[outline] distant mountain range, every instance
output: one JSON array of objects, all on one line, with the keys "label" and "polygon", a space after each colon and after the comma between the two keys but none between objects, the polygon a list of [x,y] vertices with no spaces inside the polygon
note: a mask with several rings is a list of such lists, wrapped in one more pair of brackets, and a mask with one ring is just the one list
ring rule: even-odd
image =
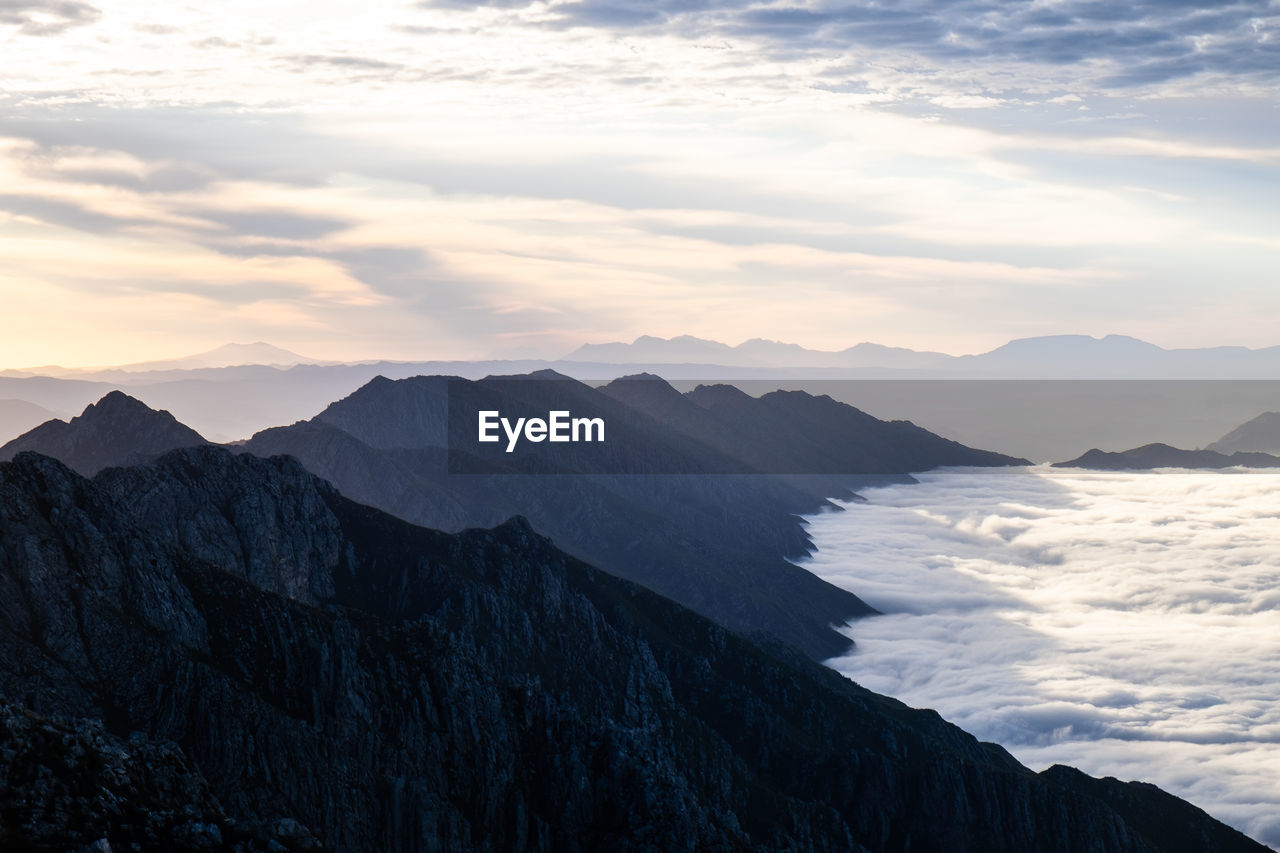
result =
[{"label": "distant mountain range", "polygon": [[1073,467],[1112,470],[1145,470],[1163,467],[1217,469],[1233,467],[1262,468],[1280,468],[1280,412],[1266,412],[1231,431],[1203,449],[1187,450],[1156,442],[1117,452],[1107,452],[1094,448],[1075,459],[1054,463],[1054,467]]},{"label": "distant mountain range", "polygon": [[1229,455],[1210,450],[1183,450],[1159,442],[1120,452],[1106,452],[1096,449],[1092,449],[1074,460],[1054,463],[1054,467],[1070,467],[1106,470],[1143,470],[1161,468],[1219,469],[1233,467],[1264,468],[1280,468],[1280,457],[1264,453],[1248,452],[1235,452]]},{"label": "distant mountain range", "polygon": [[1280,412],[1268,411],[1243,424],[1210,445],[1206,449],[1228,454],[1240,451],[1280,454]]},{"label": "distant mountain range", "polygon": [[20,377],[37,376],[68,377],[100,376],[104,374],[161,372],[233,367],[251,365],[263,365],[277,367],[289,367],[300,364],[319,364],[323,362],[300,355],[264,342],[256,342],[248,344],[230,343],[205,352],[173,359],[142,362],[111,367],[91,368],[67,368],[55,365],[13,369],[0,371],[0,376]]},{"label": "distant mountain range", "polygon": [[[586,344],[565,357],[564,362],[593,362],[626,365],[701,365],[741,368],[802,371],[802,375],[862,377],[1010,379],[1017,378],[1090,379],[1280,379],[1280,346],[1257,349],[1230,347],[1167,349],[1127,336],[1113,335],[1097,338],[1084,335],[1059,335],[1017,339],[986,353],[959,356],[863,343],[838,351],[814,350],[795,345],[754,338],[736,346],[688,336],[665,339],[643,335],[630,343]],[[732,374],[720,378],[740,378]]]},{"label": "distant mountain range", "polygon": [[[754,399],[728,386],[700,388],[682,395],[656,376],[631,377],[597,389],[553,372],[492,378],[475,382],[454,377],[377,378],[309,420],[263,431],[233,449],[263,457],[290,454],[351,497],[417,524],[450,531],[497,524],[519,514],[574,555],[663,593],[739,631],[768,631],[821,660],[845,652],[849,641],[832,627],[874,611],[857,597],[823,581],[788,561],[809,553],[809,540],[797,516],[828,506],[826,496],[848,497],[861,477],[893,478],[942,465],[1012,465],[1026,461],[966,447],[904,422],[886,423],[830,399],[790,391]],[[604,457],[558,452],[559,472],[578,476],[530,476],[544,471],[548,453],[498,454],[499,467],[484,467],[485,474],[450,474],[448,421],[452,393],[455,407],[465,397],[508,412],[523,406],[604,414],[613,438]],[[178,446],[203,444],[203,436],[115,391],[70,422],[50,421],[0,448],[0,460],[30,450],[59,458],[84,473],[145,460]]]},{"label": "distant mountain range", "polygon": [[407,851],[414,850],[661,853],[676,850],[871,851],[952,850],[1134,853],[1261,853],[1265,848],[1153,785],[1092,778],[1062,765],[1034,774],[996,745],[981,743],[938,717],[866,690],[767,637],[737,635],[660,596],[573,559],[516,518],[496,528],[451,534],[422,529],[350,500],[288,458],[260,459],[203,446],[170,452],[147,466],[108,469],[89,482],[50,458],[27,452],[0,466],[0,769],[0,846],[7,850]]}]

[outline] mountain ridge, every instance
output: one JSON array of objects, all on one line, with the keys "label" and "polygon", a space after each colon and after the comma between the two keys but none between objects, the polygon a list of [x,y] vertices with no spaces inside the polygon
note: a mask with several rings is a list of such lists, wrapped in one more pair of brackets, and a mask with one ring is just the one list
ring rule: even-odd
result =
[{"label": "mountain ridge", "polygon": [[1262,468],[1280,468],[1280,457],[1264,453],[1238,451],[1230,454],[1226,454],[1211,450],[1185,450],[1161,443],[1151,443],[1140,447],[1118,452],[1105,452],[1095,448],[1072,460],[1054,463],[1052,467],[1072,467],[1105,470],[1146,470],[1161,468],[1219,469],[1233,467]]},{"label": "mountain ridge", "polygon": [[57,458],[85,476],[92,476],[107,466],[135,464],[177,448],[208,443],[199,433],[182,424],[167,411],[157,411],[120,391],[111,391],[68,422],[56,419],[45,422],[0,447],[0,461],[8,461],[23,451],[36,450]]},{"label": "mountain ridge", "polygon": [[834,351],[808,349],[799,345],[754,338],[734,346],[686,335],[668,339],[644,335],[630,343],[585,344],[562,358],[562,362],[612,362],[618,364],[687,364],[703,362],[709,367],[767,369],[818,369],[890,373],[885,375],[949,378],[1280,378],[1280,345],[1254,349],[1236,346],[1189,348],[1164,348],[1129,336],[1110,334],[1099,338],[1076,334],[1016,338],[987,352],[959,356],[865,343]]},{"label": "mountain ridge", "polygon": [[[263,459],[200,446],[171,452],[144,466],[111,469],[88,481],[54,460],[26,452],[0,468],[0,685],[37,716],[71,719],[115,737],[131,732],[131,751],[170,743],[226,812],[194,811],[203,850],[237,850],[232,834],[262,839],[266,849],[355,851],[438,849],[655,852],[675,849],[1087,851],[1244,853],[1266,849],[1153,786],[1094,779],[1061,766],[1036,774],[928,712],[871,693],[768,639],[752,643],[663,598],[564,555],[517,518],[494,529],[447,534],[413,526],[348,500],[289,458]],[[193,832],[190,816],[150,827],[80,823],[84,809],[101,811],[92,787],[86,800],[51,789],[65,822],[5,821],[6,842],[69,850],[105,837],[110,847],[145,840],[173,845]],[[75,785],[93,769],[19,741],[43,774],[61,773]],[[153,801],[160,815],[181,813],[174,795],[159,791]]]}]

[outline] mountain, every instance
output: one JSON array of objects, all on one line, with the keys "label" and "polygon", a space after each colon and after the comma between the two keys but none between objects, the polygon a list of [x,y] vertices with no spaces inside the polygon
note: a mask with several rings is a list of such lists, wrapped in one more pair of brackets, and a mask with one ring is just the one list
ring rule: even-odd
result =
[{"label": "mountain", "polygon": [[980,743],[935,715],[871,693],[771,641],[750,642],[645,589],[609,576],[557,550],[522,520],[454,535],[420,528],[352,502],[287,458],[262,459],[202,446],[173,452],[144,467],[108,469],[89,482],[52,459],[28,453],[0,466],[0,736],[6,808],[0,830],[5,849],[403,850],[546,851],[792,850],[1149,851],[1260,851],[1266,849],[1152,785],[1093,779],[1063,766],[1032,774],[996,745]]},{"label": "mountain", "polygon": [[1016,339],[986,353],[958,356],[864,343],[838,351],[811,350],[797,345],[754,339],[733,347],[717,342],[684,336],[667,340],[644,335],[632,343],[588,344],[565,357],[563,362],[610,362],[620,365],[679,364],[683,369],[695,364],[703,365],[702,379],[741,379],[765,370],[787,371],[805,378],[915,378],[1026,379],[1280,379],[1280,346],[1257,349],[1233,347],[1167,349],[1127,336],[1054,335]]},{"label": "mountain", "polygon": [[685,335],[667,339],[644,335],[637,338],[629,344],[619,342],[600,344],[585,344],[563,359],[569,361],[609,362],[620,363],[642,362],[719,364],[734,363],[735,351],[726,344]]},{"label": "mountain", "polygon": [[910,349],[863,343],[838,351],[811,350],[795,344],[757,338],[732,346],[686,335],[668,339],[642,335],[629,344],[619,342],[583,345],[562,359],[565,363],[586,362],[624,364],[696,364],[741,367],[788,368],[866,368],[921,369],[940,366],[952,359],[948,355],[932,352],[918,352]]},{"label": "mountain", "polygon": [[11,437],[19,435],[44,422],[56,417],[56,413],[44,407],[22,400],[8,400],[0,399],[0,441],[7,441]]},{"label": "mountain", "polygon": [[221,368],[247,365],[290,366],[301,364],[317,364],[321,362],[263,342],[248,343],[230,343],[202,353],[174,359],[135,363],[121,366],[115,369],[131,372],[181,370],[207,368]]},{"label": "mountain", "polygon": [[773,391],[756,398],[728,384],[700,385],[682,396],[657,376],[645,374],[620,378],[601,389],[607,394],[728,455],[737,456],[758,471],[786,474],[896,474],[926,470],[945,465],[999,466],[1029,464],[1027,460],[974,449],[940,437],[906,421],[885,422],[826,395],[815,396],[803,391]]},{"label": "mountain", "polygon": [[1280,454],[1280,412],[1269,411],[1263,413],[1238,427],[1205,448],[1222,453],[1230,453],[1244,451]]},{"label": "mountain", "polygon": [[[810,543],[799,516],[830,506],[826,497],[847,497],[866,474],[899,479],[908,472],[949,464],[1018,465],[1022,460],[970,450],[908,425],[880,426],[895,435],[897,456],[883,464],[856,449],[877,432],[877,421],[847,406],[817,400],[818,413],[806,413],[806,428],[830,447],[803,458],[765,456],[786,442],[756,442],[756,458],[743,458],[733,439],[765,412],[725,416],[700,432],[666,415],[654,401],[619,398],[618,385],[602,391],[552,372],[519,377],[491,377],[477,382],[445,377],[376,379],[306,422],[264,431],[237,448],[261,456],[289,453],[351,497],[417,524],[453,531],[474,526],[491,526],[514,514],[522,515],[569,553],[667,596],[736,630],[768,631],[821,660],[842,653],[849,640],[832,627],[874,612],[860,599],[821,580],[790,562],[809,553]],[[459,470],[456,439],[447,448],[449,412],[467,408],[508,412],[561,410],[602,415],[610,426],[610,441],[598,446],[560,445],[553,454],[538,444],[508,455],[498,446],[480,460],[468,456]],[[653,376],[642,386],[714,421],[715,417]],[[714,438],[716,423],[734,423],[736,433]],[[784,397],[800,412],[808,395]],[[817,472],[817,479],[776,476]],[[775,422],[762,420],[755,428],[768,431]]]},{"label": "mountain", "polygon": [[54,457],[86,476],[91,476],[106,467],[132,464],[152,458],[172,449],[205,444],[206,440],[193,430],[180,423],[168,411],[156,411],[119,391],[113,391],[87,407],[81,415],[68,422],[56,419],[48,421],[0,447],[0,461],[6,461],[25,451],[32,451]]},{"label": "mountain", "polygon": [[1266,468],[1280,467],[1280,457],[1262,453],[1237,452],[1229,455],[1209,450],[1182,450],[1159,442],[1120,452],[1109,452],[1093,449],[1076,459],[1064,462],[1054,463],[1053,467],[1071,467],[1113,470],[1168,468],[1200,468],[1215,469],[1233,467]]},{"label": "mountain", "polygon": [[[290,454],[353,498],[418,524],[452,531],[493,524],[520,514],[572,554],[671,597],[733,628],[772,632],[820,659],[843,653],[850,641],[832,627],[874,611],[854,595],[824,582],[787,560],[808,554],[810,542],[796,516],[827,505],[822,495],[769,476],[721,473],[749,467],[585,385],[555,374],[540,374],[546,378],[495,377],[477,382],[445,377],[374,380],[309,421],[261,432],[236,449],[262,456]],[[528,408],[603,412],[610,423],[610,440],[598,451],[503,453],[500,448],[465,472],[451,472],[446,423],[452,383],[453,402],[488,400],[486,406],[508,412]],[[547,472],[547,459],[558,467]]]}]

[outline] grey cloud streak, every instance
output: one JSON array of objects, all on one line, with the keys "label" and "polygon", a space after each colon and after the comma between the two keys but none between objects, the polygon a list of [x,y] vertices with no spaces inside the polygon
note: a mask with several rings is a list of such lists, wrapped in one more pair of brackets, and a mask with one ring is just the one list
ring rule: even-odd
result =
[{"label": "grey cloud streak", "polygon": [[[552,27],[591,27],[622,31],[664,31],[688,37],[724,36],[756,39],[779,54],[840,53],[865,48],[909,52],[942,64],[976,61],[1068,66],[1098,61],[1110,64],[1098,79],[1104,88],[1123,88],[1157,83],[1205,72],[1270,81],[1280,76],[1280,10],[1264,0],[1214,5],[1179,2],[1112,3],[1071,0],[1048,7],[1030,2],[990,2],[986,0],[910,2],[889,6],[866,2],[801,5],[792,2],[758,3],[733,0],[718,2],[619,2],[615,0],[582,0],[555,6]],[[489,5],[509,9],[531,5],[511,2],[469,4],[450,0],[441,6]]]},{"label": "grey cloud streak", "polygon": [[101,18],[100,10],[89,4],[72,0],[0,0],[0,25],[17,26],[22,34],[36,36],[52,36],[77,26],[90,24]]}]

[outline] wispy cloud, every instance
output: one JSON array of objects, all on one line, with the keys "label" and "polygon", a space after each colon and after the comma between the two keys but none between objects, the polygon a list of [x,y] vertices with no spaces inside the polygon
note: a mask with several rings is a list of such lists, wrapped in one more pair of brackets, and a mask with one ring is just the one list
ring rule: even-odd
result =
[{"label": "wispy cloud", "polygon": [[[111,250],[110,280],[150,280],[152,258],[190,253],[174,284],[219,305],[207,282],[252,267],[251,282],[307,274],[291,288],[310,337],[280,343],[327,355],[440,356],[503,350],[554,357],[587,340],[686,333],[734,341],[761,335],[835,348],[863,340],[971,352],[1037,332],[1129,332],[1167,344],[1272,343],[1267,286],[1276,259],[1268,217],[1280,114],[1270,106],[1273,81],[1251,55],[1271,56],[1274,10],[1251,2],[1216,8],[1156,4],[843,3],[434,3],[368,7],[355,17],[335,7],[238,3],[216,11],[131,0],[98,17],[66,7],[64,19],[91,23],[28,39],[22,21],[49,18],[56,6],[11,2],[0,117],[5,195],[0,231],[49,250],[7,287],[72,286],[60,261],[84,234]],[[1184,58],[1196,65],[1160,81],[1144,63]],[[242,313],[244,290],[228,280],[223,310]],[[58,338],[52,324],[20,346]],[[149,353],[122,353],[93,360],[140,360]],[[4,329],[0,339],[13,347],[23,329]]]},{"label": "wispy cloud", "polygon": [[15,26],[20,34],[34,36],[49,36],[56,35],[70,28],[94,23],[101,15],[100,10],[92,5],[74,0],[0,0],[0,26]]}]

